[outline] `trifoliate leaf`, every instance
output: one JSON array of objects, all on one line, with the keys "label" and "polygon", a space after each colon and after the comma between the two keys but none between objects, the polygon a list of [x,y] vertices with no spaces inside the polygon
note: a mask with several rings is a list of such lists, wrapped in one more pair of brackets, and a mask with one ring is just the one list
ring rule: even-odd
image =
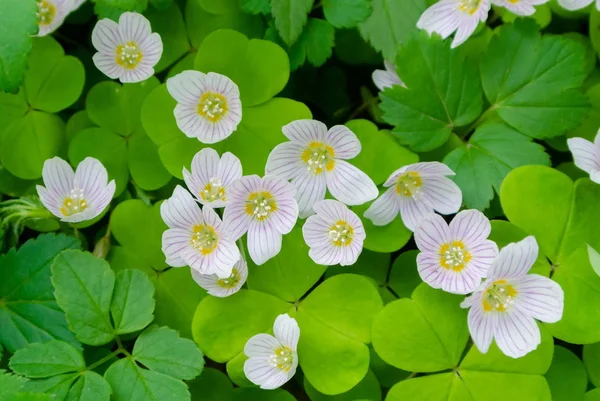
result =
[{"label": "trifoliate leaf", "polygon": [[154,288],[147,274],[141,271],[128,269],[120,272],[116,275],[116,280],[110,308],[116,334],[125,334],[134,332],[142,329],[152,322],[155,302],[154,301]]},{"label": "trifoliate leaf", "polygon": [[398,73],[406,87],[396,85],[387,89],[380,94],[382,100],[383,120],[396,127],[392,132],[399,137],[401,143],[408,145],[415,151],[428,151],[442,146],[449,138],[453,128],[467,125],[478,117],[482,108],[482,91],[480,81],[472,78],[477,76],[477,66],[467,60],[460,50],[450,50],[450,41],[444,41],[437,35],[431,37],[425,32],[418,32],[399,48],[397,59]]},{"label": "trifoliate leaf", "polygon": [[[151,24],[153,32],[160,34],[163,45],[163,52],[159,61],[154,68],[156,72],[161,72],[174,63],[187,53],[190,49],[190,45],[184,20],[183,15],[178,5],[171,0],[154,0],[154,2],[160,1],[164,3],[172,3],[164,5],[155,6],[155,9],[149,9],[145,14]],[[136,116],[139,117],[139,111]]]},{"label": "trifoliate leaf", "polygon": [[291,45],[297,40],[302,32],[304,25],[306,24],[308,15],[312,8],[313,4],[313,0],[271,0],[271,10],[275,21],[275,25],[278,31],[280,36],[286,44]]},{"label": "trifoliate leaf", "polygon": [[[524,134],[536,138],[545,138],[560,135],[569,129],[576,128],[588,113],[589,105],[580,88],[586,76],[585,67],[585,52],[583,46],[575,40],[565,37],[553,35],[541,36],[534,21],[523,20],[501,27],[498,34],[492,38],[486,53],[481,59],[481,73],[483,88],[493,110],[506,122]],[[513,56],[506,57],[507,53]]]},{"label": "trifoliate leaf", "polygon": [[585,368],[581,360],[571,350],[559,346],[555,346],[554,355],[551,366],[545,376],[551,391],[553,401],[561,401],[582,400],[587,388],[588,380]]},{"label": "trifoliate leaf", "polygon": [[372,0],[372,14],[358,26],[362,35],[374,48],[382,53],[385,59],[394,60],[399,46],[404,43],[412,32],[417,30],[416,24],[421,14],[425,11],[428,2],[425,0]]},{"label": "trifoliate leaf", "polygon": [[323,10],[325,17],[331,24],[337,28],[347,28],[354,27],[359,23],[369,17],[372,11],[371,0],[323,0]]},{"label": "trifoliate leaf", "polygon": [[307,24],[298,40],[293,44],[289,52],[290,58],[290,66],[293,71],[303,65],[308,60],[313,65],[317,67],[322,65],[331,57],[334,44],[335,30],[333,26],[325,20],[313,18],[309,18]]},{"label": "trifoliate leaf", "polygon": [[65,401],[109,401],[110,395],[112,391],[107,381],[101,376],[99,374],[92,371],[86,371],[75,383],[71,388],[66,396]]},{"label": "trifoliate leaf", "polygon": [[319,392],[312,386],[308,380],[304,379],[304,387],[311,401],[340,401],[373,400],[382,400],[382,392],[381,387],[377,378],[372,371],[369,371],[363,380],[348,392],[334,396],[325,395]]},{"label": "trifoliate leaf", "polygon": [[29,240],[17,251],[13,249],[5,255],[0,256],[0,325],[0,341],[8,352],[14,352],[30,343],[55,339],[64,340],[74,345],[78,345],[72,333],[68,330],[64,315],[56,303],[50,278],[51,274],[50,267],[55,256],[65,249],[75,249],[79,247],[79,243],[76,239],[62,235],[44,234],[33,240]]},{"label": "trifoliate leaf", "polygon": [[90,253],[72,250],[63,252],[56,257],[52,266],[52,282],[55,288],[55,294],[58,304],[65,312],[66,319],[78,340],[89,345],[100,345],[105,344],[112,340],[115,334],[110,319],[109,313],[115,280],[115,276],[107,262],[94,256]]},{"label": "trifoliate leaf", "polygon": [[71,345],[65,342],[57,340],[53,340],[45,343],[34,343],[17,351],[12,357],[9,365],[12,370],[17,373],[30,378],[43,378],[73,372],[77,372],[85,369],[85,362],[81,353]]},{"label": "trifoliate leaf", "polygon": [[3,12],[0,15],[0,35],[3,39],[0,43],[0,90],[7,92],[16,94],[23,81],[27,67],[27,58],[32,46],[32,37],[38,30],[36,15],[37,9],[37,2],[34,0],[7,0],[2,3]]},{"label": "trifoliate leaf", "polygon": [[52,400],[64,400],[70,389],[72,384],[80,375],[80,373],[69,373],[42,379],[32,380],[25,383],[23,390],[38,393],[44,393],[50,395]]},{"label": "trifoliate leaf", "polygon": [[270,0],[241,0],[240,6],[242,11],[246,13],[253,14],[262,14],[267,15],[271,13],[271,7]]},{"label": "trifoliate leaf", "polygon": [[422,281],[418,272],[416,261],[418,250],[411,250],[401,254],[394,260],[389,273],[389,286],[399,298],[410,298],[413,292]]},{"label": "trifoliate leaf", "polygon": [[534,164],[550,165],[550,159],[541,145],[531,142],[530,138],[522,134],[503,123],[489,123],[477,129],[473,135],[465,145],[454,150],[445,157],[444,161],[456,174],[453,178],[462,190],[463,196],[463,201],[467,207],[482,210],[488,207],[495,191],[499,194],[500,186],[507,173],[518,166]]},{"label": "trifoliate leaf", "polygon": [[177,379],[191,380],[200,374],[204,365],[203,354],[193,341],[188,339],[180,338],[178,332],[167,327],[158,327],[154,326],[147,329],[142,333],[136,341],[132,354],[134,359],[145,366],[154,371],[168,375]]}]

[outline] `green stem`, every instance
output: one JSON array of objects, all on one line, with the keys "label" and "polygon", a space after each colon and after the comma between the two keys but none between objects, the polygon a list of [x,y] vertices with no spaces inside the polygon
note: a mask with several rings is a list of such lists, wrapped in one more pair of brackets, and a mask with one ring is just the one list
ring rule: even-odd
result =
[{"label": "green stem", "polygon": [[115,357],[124,351],[120,348],[108,355],[92,364],[85,369],[85,371],[90,371],[103,364]]},{"label": "green stem", "polygon": [[121,340],[117,335],[116,338],[116,342],[118,346],[120,351],[125,355],[129,357],[131,357],[131,354],[127,351],[123,345],[122,341]]},{"label": "green stem", "polygon": [[462,139],[467,140],[469,136],[473,133],[476,128],[480,127],[484,123],[492,118],[496,115],[496,105],[493,105],[485,111],[479,118],[470,125],[467,128],[464,132]]}]

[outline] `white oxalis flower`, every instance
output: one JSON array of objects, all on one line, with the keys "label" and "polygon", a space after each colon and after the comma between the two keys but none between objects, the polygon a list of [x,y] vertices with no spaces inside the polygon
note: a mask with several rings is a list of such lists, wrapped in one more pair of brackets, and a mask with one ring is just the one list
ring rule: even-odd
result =
[{"label": "white oxalis flower", "polygon": [[154,67],[160,59],[163,51],[163,45],[159,33],[152,33],[150,23],[142,14],[130,12],[126,12],[120,15],[118,23],[106,18],[98,21],[92,32],[92,43],[98,52],[94,54],[93,61],[97,68],[111,79],[118,79],[124,83],[141,82],[151,77],[154,73]]},{"label": "white oxalis flower", "polygon": [[228,234],[220,218],[212,208],[206,206],[201,209],[188,191],[178,185],[175,189],[172,197],[164,201],[161,205],[161,216],[169,228],[162,235],[162,249],[166,257],[166,263],[174,267],[182,267],[187,265],[202,274],[215,274],[223,279],[231,276],[233,267],[240,259],[240,253],[234,241]]},{"label": "white oxalis flower", "polygon": [[590,179],[595,182],[600,184],[600,131],[598,131],[593,143],[583,138],[569,138],[567,142],[569,149],[573,155],[574,163],[577,167],[586,172],[590,175]]},{"label": "white oxalis flower", "polygon": [[53,32],[62,25],[66,17],[72,10],[72,0],[39,0],[37,3],[38,10],[36,14],[37,18],[37,22],[39,30],[37,36],[44,36]]},{"label": "white oxalis flower", "polygon": [[562,318],[564,303],[564,293],[559,284],[548,278],[537,274],[527,274],[537,258],[539,249],[534,237],[530,236],[519,242],[510,244],[503,248],[488,271],[488,277],[474,293],[460,305],[464,308],[469,308],[468,321],[469,330],[475,344],[482,353],[486,353],[494,339],[502,352],[513,358],[519,358],[536,349],[541,341],[540,331],[535,319],[548,323],[555,323]]},{"label": "white oxalis flower", "polygon": [[42,175],[45,187],[37,185],[36,189],[43,205],[53,214],[65,222],[75,223],[90,220],[96,217],[108,206],[115,192],[115,180],[108,182],[108,174],[101,162],[96,159],[89,157],[83,160],[77,167],[76,171],[65,161],[57,156],[44,162]]},{"label": "white oxalis flower", "polygon": [[442,217],[436,214],[431,214],[425,217],[415,232],[415,240],[420,252],[417,257],[417,265],[419,274],[422,280],[434,288],[457,294],[466,294],[475,290],[480,284],[498,253],[498,248],[495,242],[487,239],[491,231],[491,225],[488,219],[480,212],[476,210],[464,210],[457,214],[449,226]]},{"label": "white oxalis flower", "polygon": [[428,8],[421,16],[417,23],[417,27],[425,30],[430,33],[437,33],[445,39],[456,31],[451,47],[454,48],[462,44],[473,34],[479,23],[486,20],[491,6],[490,0],[441,0]]},{"label": "white oxalis flower", "polygon": [[345,126],[337,125],[328,130],[324,123],[314,120],[297,120],[281,128],[284,134],[291,141],[278,144],[269,155],[266,167],[266,173],[279,176],[290,181],[297,189],[297,197],[301,219],[313,214],[313,206],[316,202],[325,198],[326,190],[336,199],[348,205],[360,205],[377,197],[378,191],[376,186],[369,176],[345,160],[355,158],[361,152],[361,144],[355,134]]},{"label": "white oxalis flower", "polygon": [[315,263],[323,265],[332,265],[339,264],[343,266],[355,264],[362,250],[366,234],[360,218],[345,205],[335,200],[321,200],[314,205],[315,215],[310,216],[306,221],[303,227],[304,240],[310,248],[309,255]]},{"label": "white oxalis flower", "polygon": [[211,148],[204,148],[193,157],[191,168],[191,172],[184,168],[183,173],[184,179],[189,190],[201,204],[215,208],[223,207],[228,204],[229,189],[233,182],[242,177],[242,166],[240,161],[236,156],[229,152],[225,152],[220,159],[217,152]]},{"label": "white oxalis flower", "polygon": [[298,216],[298,205],[294,197],[297,190],[290,183],[278,177],[268,176],[261,178],[256,175],[242,177],[233,183],[230,189],[229,202],[224,211],[223,217],[228,233],[235,241],[248,231],[247,241],[249,254],[255,264],[260,265],[276,255],[280,252],[282,243],[282,235],[290,232],[296,223]]},{"label": "white oxalis flower", "polygon": [[229,277],[225,278],[220,277],[215,274],[202,274],[193,269],[191,270],[193,278],[197,284],[208,292],[208,294],[217,297],[226,297],[238,292],[247,280],[248,274],[247,264],[242,257],[236,264],[235,264]]},{"label": "white oxalis flower", "polygon": [[249,380],[263,389],[275,389],[280,387],[291,379],[295,374],[298,364],[297,346],[300,334],[300,329],[295,319],[286,314],[282,314],[276,318],[273,329],[274,336],[267,334],[258,334],[249,339],[244,348],[244,353],[248,358],[244,364],[244,373]]},{"label": "white oxalis flower", "polygon": [[230,136],[237,128],[242,118],[242,108],[238,86],[227,76],[212,72],[205,74],[201,72],[188,70],[167,79],[167,88],[170,94],[177,102],[174,112],[177,125],[184,134],[191,138],[196,138],[203,143],[212,144],[223,140]]},{"label": "white oxalis flower", "polygon": [[[595,0],[558,0],[558,4],[567,10],[568,10],[572,11],[581,9],[586,7],[595,2],[593,1]],[[596,0],[595,3],[596,3],[596,7],[599,11],[600,9],[600,0]]]},{"label": "white oxalis flower", "polygon": [[394,85],[404,86],[404,84],[398,75],[396,71],[396,66],[392,63],[386,60],[385,59],[384,64],[385,70],[376,70],[372,73],[372,77],[373,81],[377,88],[381,91]]},{"label": "white oxalis flower", "polygon": [[499,6],[504,7],[514,14],[521,16],[529,16],[533,15],[536,11],[535,6],[544,4],[551,0],[491,0],[493,4]]},{"label": "white oxalis flower", "polygon": [[443,163],[435,162],[420,162],[402,167],[391,174],[384,184],[384,187],[391,187],[378,198],[363,215],[372,221],[374,225],[382,226],[391,223],[399,213],[406,228],[414,232],[423,217],[436,211],[442,214],[452,214],[458,211],[462,202],[462,193],[459,187],[451,180],[445,177],[456,174]]}]

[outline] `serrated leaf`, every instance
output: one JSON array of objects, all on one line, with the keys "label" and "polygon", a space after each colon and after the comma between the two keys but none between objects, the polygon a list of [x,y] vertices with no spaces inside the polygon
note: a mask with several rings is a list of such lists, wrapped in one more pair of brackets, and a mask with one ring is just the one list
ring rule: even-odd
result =
[{"label": "serrated leaf", "polygon": [[275,21],[275,25],[281,37],[287,45],[292,45],[299,37],[307,20],[308,15],[312,8],[313,4],[313,0],[271,0],[271,11]]},{"label": "serrated leaf", "polygon": [[289,52],[290,58],[290,66],[293,71],[302,65],[308,60],[313,65],[318,67],[322,65],[331,57],[334,44],[335,30],[333,26],[325,20],[313,18],[309,18],[305,28],[295,44],[294,43]]},{"label": "serrated leaf", "polygon": [[0,368],[0,399],[5,400],[19,392],[19,391],[27,380],[26,378],[8,373],[4,370]]},{"label": "serrated leaf", "polygon": [[74,249],[79,247],[79,242],[75,239],[64,235],[44,234],[33,240],[29,240],[17,251],[13,249],[5,255],[0,256],[0,335],[0,341],[9,352],[14,352],[30,343],[55,339],[64,340],[74,345],[78,345],[73,335],[68,329],[64,314],[56,303],[50,278],[51,274],[50,266],[56,255],[66,249]]},{"label": "serrated leaf", "polygon": [[370,16],[372,11],[371,0],[323,0],[323,10],[325,17],[331,24],[337,28],[347,28],[354,27],[359,23],[363,21]]},{"label": "serrated leaf", "polygon": [[34,343],[17,351],[12,357],[9,365],[12,370],[17,373],[32,378],[43,378],[73,372],[77,372],[85,369],[85,362],[81,353],[71,345],[65,342],[57,340],[53,340],[45,343]]},{"label": "serrated leaf", "polygon": [[99,345],[106,344],[114,338],[114,330],[110,321],[109,312],[116,277],[106,261],[94,257],[91,253],[79,251],[65,251],[56,257],[52,266],[52,282],[55,288],[55,294],[58,304],[65,312],[66,318],[77,339],[88,345]]},{"label": "serrated leaf", "polygon": [[200,374],[204,365],[203,354],[193,341],[187,339],[181,338],[177,332],[167,327],[150,327],[141,334],[135,343],[132,355],[135,360],[154,371],[168,375],[177,379],[191,380]]},{"label": "serrated leaf", "polygon": [[533,164],[550,165],[550,158],[545,152],[543,146],[532,142],[529,138],[503,123],[489,123],[477,129],[473,135],[465,145],[454,150],[445,157],[444,162],[457,174],[453,178],[462,190],[463,196],[463,201],[467,207],[482,210],[488,207],[490,202],[494,195],[494,191],[498,194],[504,177],[513,169],[519,166]]},{"label": "serrated leaf", "polygon": [[262,14],[267,15],[271,13],[271,7],[270,0],[241,0],[240,5],[242,11],[246,13],[253,14]]},{"label": "serrated leaf", "polygon": [[110,395],[112,391],[107,381],[103,377],[96,373],[91,371],[87,371],[79,378],[71,388],[66,396],[65,401],[107,401],[110,399]]},{"label": "serrated leaf", "polygon": [[128,269],[120,272],[116,276],[116,280],[110,308],[116,334],[126,334],[141,330],[152,322],[155,304],[154,297],[154,288],[147,274],[141,271]]},{"label": "serrated leaf", "polygon": [[23,387],[23,391],[28,391],[36,393],[44,393],[50,395],[52,400],[64,400],[70,389],[72,384],[78,377],[80,373],[68,373],[70,374],[65,374],[42,379],[32,380],[28,381]]}]

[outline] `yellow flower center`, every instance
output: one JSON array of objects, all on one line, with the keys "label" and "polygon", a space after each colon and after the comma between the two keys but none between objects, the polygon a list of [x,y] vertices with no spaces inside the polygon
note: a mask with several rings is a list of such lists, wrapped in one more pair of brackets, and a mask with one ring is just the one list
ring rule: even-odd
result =
[{"label": "yellow flower center", "polygon": [[465,244],[461,241],[453,241],[453,242],[444,244],[440,247],[439,254],[440,265],[445,269],[451,269],[457,272],[462,271],[465,267],[465,266],[472,258],[471,254],[465,249]]},{"label": "yellow flower center", "polygon": [[246,202],[246,213],[250,215],[259,220],[263,220],[267,218],[270,214],[277,210],[277,206],[274,197],[269,192],[261,191],[257,192],[250,193]]},{"label": "yellow flower center", "polygon": [[335,164],[334,155],[335,157],[335,152],[333,148],[321,142],[311,142],[301,155],[302,160],[307,164],[307,169],[316,175],[322,174],[323,170],[329,171],[333,170]]},{"label": "yellow flower center", "polygon": [[211,253],[217,248],[218,242],[218,236],[216,232],[212,226],[202,225],[197,225],[193,227],[194,236],[193,234],[191,241],[191,245],[198,250],[204,255],[207,255]]},{"label": "yellow flower center", "polygon": [[222,119],[228,112],[228,106],[227,99],[222,95],[218,93],[210,92],[205,92],[201,97],[197,109],[198,114],[212,123],[215,123]]},{"label": "yellow flower center", "polygon": [[71,216],[82,212],[87,209],[88,205],[83,193],[82,189],[72,189],[69,196],[64,199],[62,207],[60,209],[61,214],[66,217],[67,216]]},{"label": "yellow flower center", "polygon": [[132,69],[136,68],[138,64],[142,61],[143,55],[141,51],[136,43],[132,41],[127,43],[123,45],[119,45],[116,50],[116,63],[120,66],[127,69]]},{"label": "yellow flower center", "polygon": [[46,0],[42,0],[37,2],[38,12],[36,13],[38,25],[43,26],[51,24],[53,20],[56,13],[56,8],[53,3]]},{"label": "yellow flower center", "polygon": [[[459,6],[460,10],[469,14],[472,15],[478,10],[482,0],[460,0],[459,2]],[[516,1],[514,0],[508,0],[511,1]]]},{"label": "yellow flower center", "polygon": [[354,229],[346,221],[340,220],[333,225],[330,229],[328,234],[329,238],[335,246],[349,246],[352,242],[354,233]]},{"label": "yellow flower center", "polygon": [[482,303],[484,311],[489,312],[494,311],[503,312],[507,311],[514,302],[515,297],[518,293],[512,285],[508,284],[506,280],[495,280],[486,290],[482,299]]},{"label": "yellow flower center", "polygon": [[289,348],[284,346],[276,349],[274,354],[270,357],[269,362],[271,366],[284,371],[289,372],[292,367],[293,363],[293,351]]},{"label": "yellow flower center", "polygon": [[239,273],[237,269],[233,268],[230,277],[223,279],[219,279],[217,282],[218,285],[223,288],[228,289],[234,288],[239,282],[241,278]]},{"label": "yellow flower center", "polygon": [[200,192],[200,197],[204,200],[209,202],[213,202],[219,200],[224,201],[226,200],[225,193],[225,189],[222,184],[222,181],[218,178],[213,177],[210,180]]},{"label": "yellow flower center", "polygon": [[420,193],[420,189],[419,189],[422,185],[422,180],[418,172],[409,171],[402,174],[397,178],[396,185],[396,192],[400,195],[407,197],[416,197]]}]

